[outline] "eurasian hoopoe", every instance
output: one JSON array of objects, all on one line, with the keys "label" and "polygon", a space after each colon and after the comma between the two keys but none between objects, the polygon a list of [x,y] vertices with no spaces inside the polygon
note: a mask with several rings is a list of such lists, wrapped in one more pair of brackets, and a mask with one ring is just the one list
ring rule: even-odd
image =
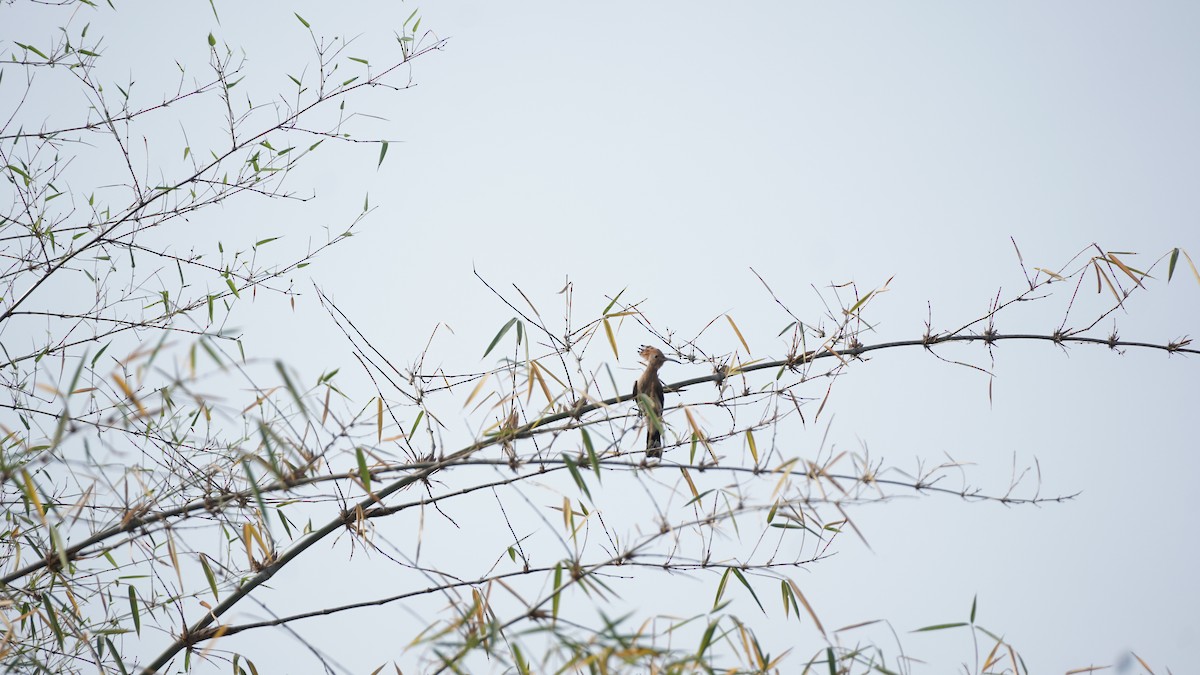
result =
[{"label": "eurasian hoopoe", "polygon": [[[638,353],[646,362],[646,369],[634,384],[633,395],[639,406],[644,408],[648,403],[649,409],[644,411],[648,415],[646,449],[647,458],[662,457],[662,418],[664,406],[664,392],[663,385],[658,376],[659,369],[668,361],[680,363],[676,360],[665,356],[659,349],[649,346],[642,346]],[[643,394],[648,401],[641,398]]]}]

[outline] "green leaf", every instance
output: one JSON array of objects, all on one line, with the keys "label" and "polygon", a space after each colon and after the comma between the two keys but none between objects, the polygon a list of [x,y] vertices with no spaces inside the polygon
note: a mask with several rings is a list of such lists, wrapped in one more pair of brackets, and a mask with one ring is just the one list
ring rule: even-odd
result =
[{"label": "green leaf", "polygon": [[90,365],[94,368],[97,362],[103,354],[111,344],[111,340],[102,347],[92,359]]},{"label": "green leaf", "polygon": [[726,569],[720,580],[713,604],[714,610],[718,604],[719,605],[727,584],[728,579],[732,568],[726,568]]},{"label": "green leaf", "polygon": [[365,65],[369,65],[369,62],[365,59],[354,57],[347,57],[352,61],[353,61],[361,63]]},{"label": "green leaf", "polygon": [[199,556],[199,560],[202,566],[206,578],[212,592],[215,600],[219,601],[219,595],[214,574],[207,561],[207,555],[202,553]]},{"label": "green leaf", "polygon": [[607,315],[612,308],[616,303],[627,288],[627,287],[622,289],[612,300],[604,309],[601,314]]},{"label": "green leaf", "polygon": [[789,607],[795,607],[798,620],[800,617],[799,610],[800,608],[797,602],[791,587],[787,580],[781,580],[781,591],[785,613],[785,619],[789,614]]},{"label": "green leaf", "polygon": [[756,594],[754,590],[742,573],[741,571],[736,568],[729,568],[742,584],[745,586],[752,596],[756,603],[765,615],[765,609]]},{"label": "green leaf", "polygon": [[258,506],[264,522],[266,521],[267,513],[265,502],[260,489],[247,461],[243,460],[242,467],[245,473],[253,495]]},{"label": "green leaf", "polygon": [[874,295],[875,291],[873,289],[864,296],[849,309],[843,313],[848,316],[855,313]]},{"label": "green leaf", "polygon": [[579,471],[575,462],[564,452],[562,457],[567,468],[576,484],[585,495],[590,499],[592,499],[590,492]]},{"label": "green leaf", "polygon": [[372,491],[370,486],[371,480],[370,473],[366,461],[365,454],[361,447],[356,447],[356,457],[360,478],[363,482],[367,492]]},{"label": "green leaf", "polygon": [[257,247],[274,241],[280,239],[280,237],[272,237],[265,239],[261,240],[255,243],[254,246]]},{"label": "green leaf", "polygon": [[388,141],[384,140],[381,144],[381,148],[377,166],[378,169],[381,165],[387,153],[389,145]]},{"label": "green leaf", "polygon": [[31,181],[30,175],[23,170],[11,164],[7,166],[8,169],[20,175],[24,178],[26,185]]},{"label": "green leaf", "polygon": [[500,330],[489,345],[482,358],[486,358],[489,354],[503,337],[517,321],[516,316],[507,322]]},{"label": "green leaf", "polygon": [[61,649],[64,645],[64,635],[58,621],[57,614],[50,602],[50,593],[42,593],[42,602],[45,609],[52,630],[56,637]]},{"label": "green leaf", "polygon": [[561,597],[562,575],[563,571],[561,561],[555,564],[554,587],[554,593],[552,601],[552,617],[556,620],[558,615]]},{"label": "green leaf", "polygon": [[409,432],[408,437],[411,438],[415,433],[418,428],[420,423],[424,417],[425,411],[422,409],[418,414]]},{"label": "green leaf", "polygon": [[41,57],[41,58],[49,60],[47,56],[42,52],[33,46],[17,42],[16,44],[26,50],[31,51]]},{"label": "green leaf", "polygon": [[215,36],[211,33],[209,33],[208,36],[207,40],[210,47],[214,47],[216,43]]},{"label": "green leaf", "polygon": [[601,479],[600,462],[595,450],[589,434],[585,428],[581,427],[580,429],[583,439],[583,443],[589,458],[589,462],[599,481]]},{"label": "green leaf", "polygon": [[296,17],[302,24],[306,28],[311,28],[310,24],[300,15],[298,13],[294,13]]},{"label": "green leaf", "polygon": [[1174,248],[1171,253],[1169,261],[1168,274],[1168,283],[1171,279],[1180,253],[1180,248]]},{"label": "green leaf", "polygon": [[140,636],[141,618],[135,588],[131,584],[128,595],[131,613],[134,622],[135,630]]},{"label": "green leaf", "polygon": [[914,632],[924,632],[949,629],[967,626],[970,624],[962,622],[957,622],[953,623],[939,624],[920,628],[913,631]]},{"label": "green leaf", "polygon": [[697,658],[701,659],[704,653],[710,645],[712,641],[713,635],[718,624],[718,621],[714,621],[710,623],[702,637],[697,654]]}]

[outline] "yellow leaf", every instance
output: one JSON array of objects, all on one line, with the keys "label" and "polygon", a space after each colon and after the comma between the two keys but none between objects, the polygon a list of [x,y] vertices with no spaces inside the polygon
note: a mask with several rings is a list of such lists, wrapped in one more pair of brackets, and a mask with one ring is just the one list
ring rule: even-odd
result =
[{"label": "yellow leaf", "polygon": [[377,397],[377,442],[382,442],[382,434],[384,418],[383,413],[383,404],[382,397]]},{"label": "yellow leaf", "polygon": [[792,588],[793,592],[803,605],[820,632],[825,636],[825,630],[816,614],[796,583],[792,579],[787,579],[788,584]]},{"label": "yellow leaf", "polygon": [[684,406],[684,411],[690,426],[695,436],[705,447],[709,452],[714,462],[717,463],[718,459],[705,433],[701,428],[693,416],[689,407]]},{"label": "yellow leaf", "polygon": [[742,345],[746,349],[747,354],[751,354],[751,351],[743,335],[730,315],[726,314],[725,316],[738,338]]},{"label": "yellow leaf", "polygon": [[134,403],[138,410],[140,415],[144,416],[148,414],[146,410],[136,396],[126,381],[119,374],[115,373],[111,377],[116,383],[128,399]]},{"label": "yellow leaf", "polygon": [[479,381],[468,397],[463,407],[466,408],[484,387],[488,380],[488,376],[485,375],[480,377]]},{"label": "yellow leaf", "polygon": [[686,467],[680,467],[683,476],[689,487],[694,499],[698,498],[699,494],[697,489]]},{"label": "yellow leaf", "polygon": [[253,557],[252,548],[251,525],[248,523],[244,523],[243,528],[243,538],[249,565],[253,566],[255,562]]},{"label": "yellow leaf", "polygon": [[536,361],[531,361],[530,364],[531,376],[536,378],[548,403],[553,403],[553,398],[547,384],[542,376],[542,370],[538,365]]},{"label": "yellow leaf", "polygon": [[753,459],[756,465],[759,460],[755,440],[751,429],[747,429],[746,433],[748,444]]},{"label": "yellow leaf", "polygon": [[1098,260],[1093,263],[1093,264],[1099,278],[1102,278],[1104,282],[1109,288],[1118,302],[1118,305],[1122,305],[1123,299],[1109,279],[1107,274],[1101,270]]},{"label": "yellow leaf", "polygon": [[38,495],[38,492],[30,474],[23,468],[21,472],[25,486],[25,491],[27,496],[33,503],[43,522],[45,522],[45,511]]},{"label": "yellow leaf", "polygon": [[176,572],[181,588],[183,585],[181,571],[173,538],[168,529],[167,537],[168,551],[172,566]]},{"label": "yellow leaf", "polygon": [[1139,278],[1135,275],[1133,271],[1117,258],[1115,254],[1110,253],[1108,257],[1111,262],[1113,263],[1125,273],[1139,286],[1143,286]]},{"label": "yellow leaf", "polygon": [[1198,283],[1200,283],[1200,271],[1198,271],[1195,264],[1192,260],[1187,252],[1180,249],[1183,254],[1187,260],[1192,271]]},{"label": "yellow leaf", "polygon": [[615,338],[612,328],[607,318],[603,320],[604,328],[615,357],[619,360],[619,355]]}]

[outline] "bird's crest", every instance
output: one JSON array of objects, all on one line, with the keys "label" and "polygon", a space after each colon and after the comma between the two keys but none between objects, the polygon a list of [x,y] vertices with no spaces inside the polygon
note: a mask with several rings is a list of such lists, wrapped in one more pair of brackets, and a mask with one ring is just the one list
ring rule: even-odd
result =
[{"label": "bird's crest", "polygon": [[665,359],[665,355],[658,349],[652,346],[642,345],[639,349],[639,356],[647,362],[654,362],[658,360]]}]

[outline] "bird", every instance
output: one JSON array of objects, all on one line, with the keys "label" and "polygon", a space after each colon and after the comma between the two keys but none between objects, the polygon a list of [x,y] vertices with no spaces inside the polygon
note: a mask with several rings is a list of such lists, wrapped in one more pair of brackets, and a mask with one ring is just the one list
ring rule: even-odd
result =
[{"label": "bird", "polygon": [[665,399],[663,385],[658,376],[658,371],[667,361],[679,363],[676,359],[667,357],[658,348],[642,345],[639,351],[639,356],[646,361],[646,369],[634,384],[633,397],[638,403],[639,407],[648,406],[647,414],[650,418],[647,427],[646,454],[648,458],[657,458],[662,456],[662,417]]}]

